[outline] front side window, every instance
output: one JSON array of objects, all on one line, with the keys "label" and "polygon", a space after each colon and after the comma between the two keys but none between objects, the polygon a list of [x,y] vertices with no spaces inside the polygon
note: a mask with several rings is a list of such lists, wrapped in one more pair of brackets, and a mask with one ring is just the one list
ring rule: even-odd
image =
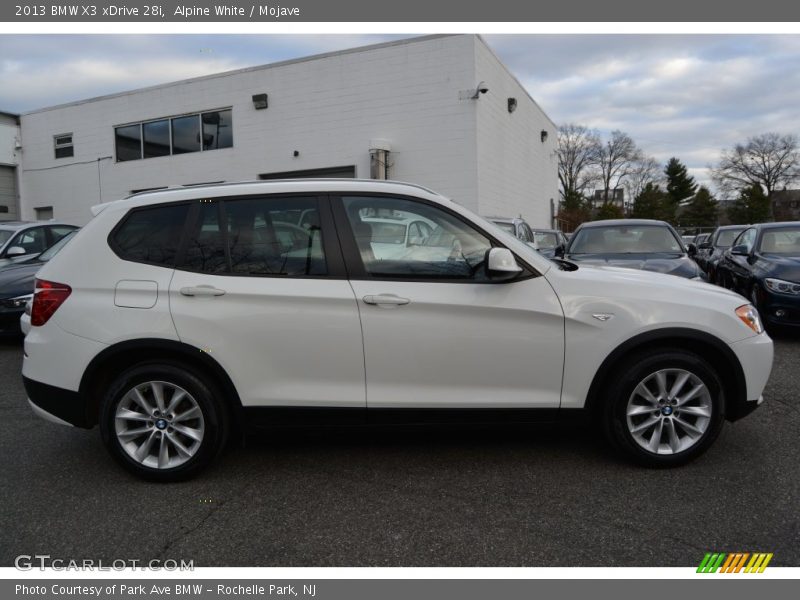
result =
[{"label": "front side window", "polygon": [[535,232],[534,235],[539,248],[544,249],[550,249],[555,248],[558,244],[558,238],[555,233],[547,232]]},{"label": "front side window", "polygon": [[[476,229],[442,209],[420,202],[400,198],[343,196],[344,206],[363,265],[368,276],[379,278],[442,279],[449,280],[487,280],[483,267],[487,251],[492,247],[491,241]],[[399,230],[407,228],[410,223],[416,223],[413,235],[401,236]],[[399,232],[395,235],[388,235],[390,227]]]},{"label": "front side window", "polygon": [[735,240],[734,245],[739,246],[745,246],[746,250],[749,253],[751,250],[755,240],[756,232],[755,228],[751,228],[746,230]]},{"label": "front side window", "polygon": [[173,204],[135,210],[130,213],[112,234],[112,247],[121,259],[167,266],[173,266],[188,211],[188,204],[178,205]]},{"label": "front side window", "polygon": [[719,232],[715,241],[714,246],[721,248],[727,248],[731,246],[736,238],[744,229],[730,229],[728,230],[723,230]]},{"label": "front side window", "polygon": [[[258,276],[320,276],[328,274],[322,243],[322,238],[316,198],[294,198],[257,198],[225,201],[222,205],[215,203],[202,203],[197,225],[189,238],[183,268],[207,273]],[[299,211],[304,214],[300,224],[284,218]]]},{"label": "front side window", "polygon": [[11,247],[20,247],[24,249],[27,254],[37,254],[43,252],[47,246],[45,227],[38,227],[22,231],[11,244]]}]

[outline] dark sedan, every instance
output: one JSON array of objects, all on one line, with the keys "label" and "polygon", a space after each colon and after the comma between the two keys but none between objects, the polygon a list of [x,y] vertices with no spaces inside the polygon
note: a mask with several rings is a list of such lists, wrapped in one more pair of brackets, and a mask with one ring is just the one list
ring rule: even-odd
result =
[{"label": "dark sedan", "polygon": [[607,265],[671,274],[691,279],[701,279],[701,272],[698,266],[690,257],[676,231],[667,222],[652,220],[623,219],[588,222],[581,225],[572,236],[563,254],[566,259],[575,263]]},{"label": "dark sedan", "polygon": [[25,309],[25,305],[33,296],[35,275],[43,265],[55,255],[75,234],[71,231],[48,249],[35,258],[24,262],[8,264],[0,269],[0,335],[18,335],[20,331],[20,319]]},{"label": "dark sedan", "polygon": [[731,225],[719,227],[713,232],[708,240],[698,245],[695,259],[706,275],[706,279],[712,283],[718,283],[717,278],[717,266],[725,251],[731,246],[738,235],[746,229],[747,225]]},{"label": "dark sedan", "polygon": [[718,266],[718,279],[720,284],[745,296],[756,306],[766,324],[773,327],[800,327],[800,222],[781,222],[755,225],[747,228],[737,237],[730,249],[726,251]]}]

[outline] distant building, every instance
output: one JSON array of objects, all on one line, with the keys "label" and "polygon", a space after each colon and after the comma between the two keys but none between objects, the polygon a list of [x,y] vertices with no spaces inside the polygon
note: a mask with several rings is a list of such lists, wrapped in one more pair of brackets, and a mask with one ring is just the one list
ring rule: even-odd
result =
[{"label": "distant building", "polygon": [[22,113],[21,215],[28,220],[47,216],[81,225],[91,218],[89,207],[147,189],[225,181],[309,177],[348,177],[402,180],[426,186],[483,215],[522,216],[535,227],[550,226],[558,190],[556,147],[557,127],[478,35],[447,35],[419,37],[212,75]]},{"label": "distant building", "polygon": [[[626,200],[625,192],[624,188],[617,188],[612,190],[608,190],[608,203],[612,205],[616,206],[622,210],[624,214],[627,214],[631,208]],[[600,208],[605,202],[605,189],[596,189],[592,197],[591,198],[592,208]]]},{"label": "distant building", "polygon": [[772,197],[773,205],[773,212],[775,221],[800,221],[800,190],[782,190],[774,192]]},{"label": "distant building", "polygon": [[0,111],[0,221],[18,220],[18,209],[19,203],[18,166],[20,155],[20,132],[18,115]]}]

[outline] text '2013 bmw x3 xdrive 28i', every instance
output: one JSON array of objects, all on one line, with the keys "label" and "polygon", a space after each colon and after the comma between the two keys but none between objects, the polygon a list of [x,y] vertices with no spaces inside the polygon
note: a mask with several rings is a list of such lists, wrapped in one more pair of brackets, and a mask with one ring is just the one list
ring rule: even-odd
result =
[{"label": "text '2013 bmw x3 xdrive 28i'", "polygon": [[162,481],[187,477],[208,464],[222,448],[229,433],[253,425],[420,422],[460,419],[483,422],[552,419],[579,412],[595,419],[615,445],[641,463],[664,466],[681,464],[709,448],[726,420],[744,417],[760,403],[774,352],[755,309],[739,295],[703,283],[667,275],[549,261],[527,245],[455,203],[419,186],[389,182],[346,180],[299,180],[221,185],[149,192],[94,208],[95,217],[39,272],[25,345],[24,382],[33,410],[45,418],[86,428],[98,425],[107,448],[120,463],[138,475]]}]

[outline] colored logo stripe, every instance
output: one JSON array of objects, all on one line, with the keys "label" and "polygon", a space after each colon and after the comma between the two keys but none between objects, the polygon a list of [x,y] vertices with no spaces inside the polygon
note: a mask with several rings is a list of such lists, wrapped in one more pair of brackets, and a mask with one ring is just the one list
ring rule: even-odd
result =
[{"label": "colored logo stripe", "polygon": [[743,571],[745,573],[763,573],[773,556],[773,553],[706,553],[697,570],[698,573],[715,573],[719,570],[720,573],[738,573]]}]

